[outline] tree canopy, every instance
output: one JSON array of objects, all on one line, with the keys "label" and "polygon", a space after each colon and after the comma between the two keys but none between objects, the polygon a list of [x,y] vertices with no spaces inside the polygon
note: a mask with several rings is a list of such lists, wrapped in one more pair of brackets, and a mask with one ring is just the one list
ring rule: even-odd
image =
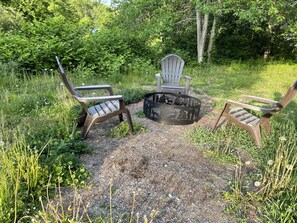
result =
[{"label": "tree canopy", "polygon": [[[85,0],[4,0],[0,4],[0,58],[3,63],[15,61],[21,69],[36,71],[46,68],[51,68],[55,67],[54,55],[58,55],[72,67],[85,66],[101,75],[105,75],[122,70],[123,67],[135,61],[159,61],[160,58],[169,53],[176,53],[186,59],[195,61],[198,55],[202,58],[206,56],[206,48],[213,61],[239,60],[262,58],[276,58],[296,60],[297,56],[296,48],[297,44],[297,3],[293,0],[261,0],[255,1],[235,0],[114,0],[110,8],[99,1]],[[199,41],[202,37],[198,30],[203,31],[203,50],[199,51]]]}]

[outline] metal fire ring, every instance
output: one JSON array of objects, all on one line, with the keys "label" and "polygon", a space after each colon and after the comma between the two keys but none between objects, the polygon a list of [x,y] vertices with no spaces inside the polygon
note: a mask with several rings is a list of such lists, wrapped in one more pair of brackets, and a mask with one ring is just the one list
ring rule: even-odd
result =
[{"label": "metal fire ring", "polygon": [[152,120],[168,124],[179,125],[184,125],[191,124],[199,119],[199,114],[201,105],[201,101],[198,99],[187,95],[171,93],[167,92],[156,92],[154,93],[149,93],[144,96],[144,100],[143,111],[146,117]]}]

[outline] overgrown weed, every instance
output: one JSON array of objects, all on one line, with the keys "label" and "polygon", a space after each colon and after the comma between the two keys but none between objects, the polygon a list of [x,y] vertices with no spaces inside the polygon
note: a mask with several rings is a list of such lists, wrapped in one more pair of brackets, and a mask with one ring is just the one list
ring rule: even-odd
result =
[{"label": "overgrown weed", "polygon": [[[112,129],[108,131],[108,135],[111,137],[122,138],[126,137],[131,134],[128,122],[124,121],[119,124],[119,125]],[[140,123],[136,121],[133,121],[134,132],[135,134],[143,132],[147,132],[148,130]]]}]

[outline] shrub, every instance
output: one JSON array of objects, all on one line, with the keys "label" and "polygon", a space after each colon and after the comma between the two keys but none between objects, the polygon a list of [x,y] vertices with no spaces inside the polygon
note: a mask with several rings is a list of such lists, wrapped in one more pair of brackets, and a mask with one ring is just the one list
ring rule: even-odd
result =
[{"label": "shrub", "polygon": [[124,95],[123,96],[125,103],[126,104],[130,104],[135,103],[141,101],[144,97],[144,95],[150,92],[150,91],[142,89],[143,88],[125,88],[121,90],[116,90],[114,91],[118,94]]}]

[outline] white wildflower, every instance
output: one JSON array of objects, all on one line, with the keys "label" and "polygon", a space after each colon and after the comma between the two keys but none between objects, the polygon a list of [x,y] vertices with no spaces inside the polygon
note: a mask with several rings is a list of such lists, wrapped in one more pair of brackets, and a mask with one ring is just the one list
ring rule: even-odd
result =
[{"label": "white wildflower", "polygon": [[245,165],[247,165],[247,166],[251,164],[251,161],[247,161],[246,160]]},{"label": "white wildflower", "polygon": [[262,184],[258,181],[255,181],[254,184],[255,187],[258,187]]},{"label": "white wildflower", "polygon": [[274,161],[272,160],[268,160],[267,164],[270,166],[273,165]]},{"label": "white wildflower", "polygon": [[286,141],[286,137],[284,136],[282,136],[278,139],[281,141]]}]

